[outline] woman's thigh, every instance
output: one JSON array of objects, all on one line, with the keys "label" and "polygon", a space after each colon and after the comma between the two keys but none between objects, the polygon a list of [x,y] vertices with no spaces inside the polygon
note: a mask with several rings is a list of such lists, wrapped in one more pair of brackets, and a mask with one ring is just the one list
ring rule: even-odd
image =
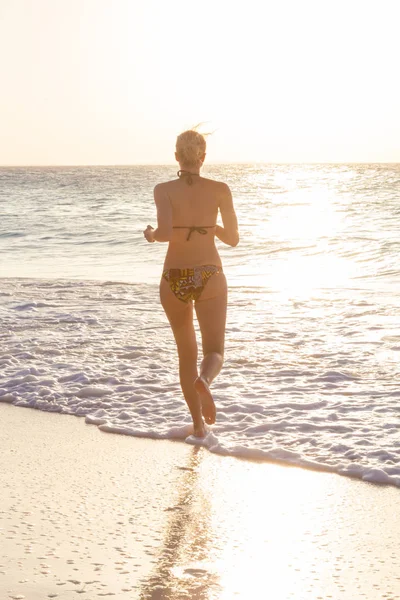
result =
[{"label": "woman's thigh", "polygon": [[160,283],[160,300],[167,317],[169,321],[179,350],[185,352],[189,352],[197,354],[197,346],[193,321],[193,306],[191,302],[187,303],[183,302],[177,298],[171,290],[167,281],[163,278]]},{"label": "woman's thigh", "polygon": [[224,349],[224,345],[227,305],[227,284],[224,272],[213,275],[207,283],[199,299],[195,304],[195,308],[202,336],[203,354],[205,355],[213,352],[217,352],[223,355]]}]

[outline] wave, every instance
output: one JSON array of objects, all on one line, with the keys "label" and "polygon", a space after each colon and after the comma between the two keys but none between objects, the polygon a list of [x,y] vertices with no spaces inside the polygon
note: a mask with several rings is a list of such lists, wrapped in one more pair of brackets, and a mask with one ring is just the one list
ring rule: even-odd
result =
[{"label": "wave", "polygon": [[[177,359],[169,326],[158,302],[158,296],[151,286],[109,281],[28,280],[1,279],[0,311],[2,315],[0,333],[0,401],[23,407],[78,416],[108,432],[160,439],[177,439],[206,446],[211,452],[253,460],[272,460],[377,482],[400,486],[400,439],[398,425],[398,385],[397,360],[388,359],[398,336],[395,317],[392,328],[386,314],[385,327],[377,330],[378,339],[359,339],[362,335],[370,336],[369,327],[384,311],[362,315],[367,327],[354,332],[354,325],[341,318],[341,311],[348,309],[349,301],[322,297],[304,302],[290,314],[278,295],[268,294],[268,319],[259,318],[262,293],[254,289],[249,303],[249,289],[233,288],[226,344],[226,362],[222,373],[213,386],[218,412],[216,424],[202,441],[193,438],[189,415],[179,387]],[[336,336],[336,321],[340,322],[340,343]],[[315,316],[325,314],[325,323]],[[358,300],[367,303],[368,296]]]}]

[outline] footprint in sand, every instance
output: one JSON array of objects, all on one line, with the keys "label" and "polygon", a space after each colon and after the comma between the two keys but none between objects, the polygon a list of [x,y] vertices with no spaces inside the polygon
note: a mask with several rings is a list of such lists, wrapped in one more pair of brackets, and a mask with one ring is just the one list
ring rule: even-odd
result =
[{"label": "footprint in sand", "polygon": [[184,572],[185,574],[195,576],[203,576],[207,575],[207,571],[205,569],[195,568],[188,568],[184,570]]}]

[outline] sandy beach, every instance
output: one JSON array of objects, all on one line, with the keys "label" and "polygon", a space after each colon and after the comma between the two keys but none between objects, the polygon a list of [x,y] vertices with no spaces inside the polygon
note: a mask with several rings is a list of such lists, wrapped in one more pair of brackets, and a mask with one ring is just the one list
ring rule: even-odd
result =
[{"label": "sandy beach", "polygon": [[0,600],[59,598],[65,600],[80,597],[91,600],[104,597],[119,599],[171,599],[226,600],[236,598],[313,599],[400,599],[400,549],[399,492],[396,488],[366,483],[332,474],[218,456],[181,442],[155,441],[105,433],[77,418],[0,404],[0,473],[1,495],[0,518]]}]

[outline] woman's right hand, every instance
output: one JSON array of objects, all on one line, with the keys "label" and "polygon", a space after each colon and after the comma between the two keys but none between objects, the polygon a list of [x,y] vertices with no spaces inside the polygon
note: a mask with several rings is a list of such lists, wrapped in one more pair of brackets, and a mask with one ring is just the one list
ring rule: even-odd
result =
[{"label": "woman's right hand", "polygon": [[152,226],[148,225],[146,229],[143,232],[144,236],[148,242],[152,243],[155,242],[154,233],[154,229]]}]

